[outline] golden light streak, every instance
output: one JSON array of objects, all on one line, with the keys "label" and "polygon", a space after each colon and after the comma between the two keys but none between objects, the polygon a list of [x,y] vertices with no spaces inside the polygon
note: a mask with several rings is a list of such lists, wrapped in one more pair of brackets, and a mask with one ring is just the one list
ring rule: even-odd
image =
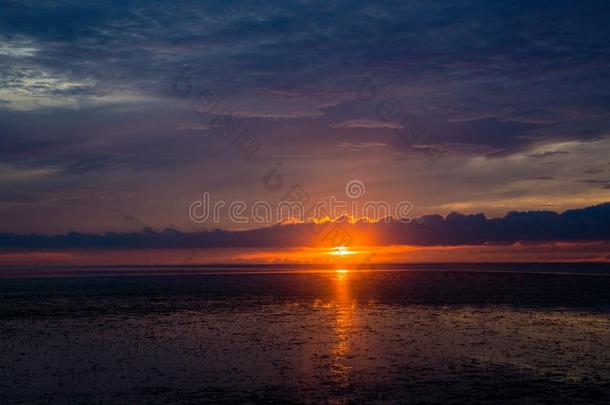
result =
[{"label": "golden light streak", "polygon": [[342,256],[355,254],[355,252],[350,251],[348,247],[342,246],[337,246],[339,247],[335,247],[329,254],[333,255]]}]

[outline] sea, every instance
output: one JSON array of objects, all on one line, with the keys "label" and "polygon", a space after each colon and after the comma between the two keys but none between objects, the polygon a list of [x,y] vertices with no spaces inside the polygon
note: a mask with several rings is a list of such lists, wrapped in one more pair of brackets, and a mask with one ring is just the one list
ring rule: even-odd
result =
[{"label": "sea", "polygon": [[0,270],[0,404],[27,403],[89,403],[94,404],[177,403],[605,403],[610,397],[610,265],[597,263],[575,263],[479,264],[403,264],[356,268],[331,268],[297,265],[74,267],[5,267]]}]

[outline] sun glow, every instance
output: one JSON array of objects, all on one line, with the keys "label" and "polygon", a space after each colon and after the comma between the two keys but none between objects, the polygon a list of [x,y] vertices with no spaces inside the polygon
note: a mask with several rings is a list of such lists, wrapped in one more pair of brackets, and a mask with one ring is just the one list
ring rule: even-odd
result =
[{"label": "sun glow", "polygon": [[350,251],[348,247],[342,246],[337,246],[339,247],[335,247],[329,254],[338,256],[342,256],[354,254],[355,252]]},{"label": "sun glow", "polygon": [[348,273],[348,270],[346,269],[338,269],[337,268],[336,273],[343,274]]}]

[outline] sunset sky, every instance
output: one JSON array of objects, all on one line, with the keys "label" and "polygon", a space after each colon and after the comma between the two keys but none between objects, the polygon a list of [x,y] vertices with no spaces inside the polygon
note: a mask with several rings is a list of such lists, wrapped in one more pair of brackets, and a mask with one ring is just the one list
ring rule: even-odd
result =
[{"label": "sunset sky", "polygon": [[[511,211],[567,211],[610,202],[610,25],[607,20],[610,2],[522,1],[513,2],[391,1],[252,2],[177,1],[170,4],[153,1],[0,0],[0,232],[7,249],[42,250],[41,257],[48,259],[48,249],[115,247],[118,242],[16,240],[13,234],[120,233],[171,228],[181,234],[217,228],[234,231],[259,227],[231,222],[224,215],[218,223],[195,223],[189,216],[189,206],[207,191],[213,200],[278,203],[295,184],[312,199],[345,198],[345,184],[356,178],[366,186],[366,200],[413,203],[413,216],[484,213],[487,219],[501,218]],[[437,236],[456,228],[446,223],[423,231],[427,240],[403,239],[403,232],[420,232],[425,223],[406,225],[382,243],[365,237],[361,244],[438,246],[481,245],[489,242],[512,245],[528,238],[541,243],[571,242],[592,244],[585,259],[607,259],[609,234],[604,232],[610,208],[604,205],[596,211],[532,220],[533,237],[522,224],[517,231],[513,222],[482,224],[475,238],[465,230],[463,239],[449,240]],[[177,247],[191,249],[203,240],[183,238]],[[239,242],[230,245],[268,247],[274,243]],[[158,243],[145,240],[126,247],[151,247]],[[404,142],[417,130],[427,138]]]}]

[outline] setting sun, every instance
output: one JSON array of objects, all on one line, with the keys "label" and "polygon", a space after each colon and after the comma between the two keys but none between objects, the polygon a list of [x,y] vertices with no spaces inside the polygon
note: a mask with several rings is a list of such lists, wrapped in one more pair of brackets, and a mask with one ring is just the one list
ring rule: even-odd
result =
[{"label": "setting sun", "polygon": [[335,247],[329,254],[334,255],[341,256],[354,254],[355,252],[350,251],[348,247],[342,246],[337,246],[339,247]]}]

